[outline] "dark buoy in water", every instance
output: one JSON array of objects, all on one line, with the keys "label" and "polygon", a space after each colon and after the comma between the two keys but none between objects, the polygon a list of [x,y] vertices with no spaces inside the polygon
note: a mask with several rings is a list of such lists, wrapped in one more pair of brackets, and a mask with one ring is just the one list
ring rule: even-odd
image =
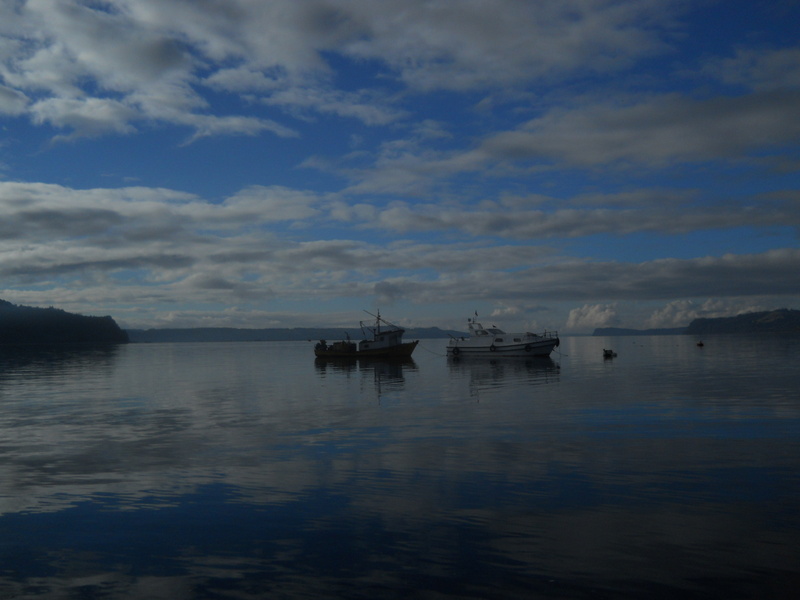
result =
[{"label": "dark buoy in water", "polygon": [[704,345],[705,344],[701,341],[698,341],[696,345],[699,347],[703,347]]}]

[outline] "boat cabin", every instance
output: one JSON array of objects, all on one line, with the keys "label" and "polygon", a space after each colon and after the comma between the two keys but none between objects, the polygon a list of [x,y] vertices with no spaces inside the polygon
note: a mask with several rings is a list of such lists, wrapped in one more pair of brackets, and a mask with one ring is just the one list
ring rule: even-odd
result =
[{"label": "boat cabin", "polygon": [[469,321],[469,327],[471,335],[476,336],[502,335],[506,333],[500,329],[495,327],[485,328],[479,323],[475,321]]},{"label": "boat cabin", "polygon": [[402,343],[402,337],[405,330],[399,329],[392,330],[381,332],[375,332],[373,339],[369,340],[363,340],[359,342],[359,351],[372,350],[396,346]]}]

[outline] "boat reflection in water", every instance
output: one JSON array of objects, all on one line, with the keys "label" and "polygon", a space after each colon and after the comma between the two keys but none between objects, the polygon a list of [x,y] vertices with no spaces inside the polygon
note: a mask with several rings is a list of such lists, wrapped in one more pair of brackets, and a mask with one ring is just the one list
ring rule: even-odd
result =
[{"label": "boat reflection in water", "polygon": [[379,396],[381,392],[401,390],[405,389],[405,374],[418,371],[417,363],[410,357],[385,359],[360,357],[362,358],[317,358],[314,363],[318,375],[322,377],[344,375],[348,378],[352,377],[361,379],[362,385],[372,383]]},{"label": "boat reflection in water", "polygon": [[468,375],[470,379],[470,384],[473,389],[486,389],[525,385],[541,385],[559,381],[560,371],[560,365],[549,357],[515,358],[507,357],[500,360],[462,360],[449,358],[448,363],[449,371],[453,374],[461,376]]}]

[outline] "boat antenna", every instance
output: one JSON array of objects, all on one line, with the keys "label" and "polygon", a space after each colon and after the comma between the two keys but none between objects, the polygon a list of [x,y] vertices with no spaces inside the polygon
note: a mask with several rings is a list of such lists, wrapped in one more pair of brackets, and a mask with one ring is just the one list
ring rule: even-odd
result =
[{"label": "boat antenna", "polygon": [[382,322],[387,325],[393,327],[400,328],[400,327],[388,321],[380,316],[380,312],[378,309],[378,314],[376,315],[366,310],[363,311],[376,318],[378,322],[378,323]]}]

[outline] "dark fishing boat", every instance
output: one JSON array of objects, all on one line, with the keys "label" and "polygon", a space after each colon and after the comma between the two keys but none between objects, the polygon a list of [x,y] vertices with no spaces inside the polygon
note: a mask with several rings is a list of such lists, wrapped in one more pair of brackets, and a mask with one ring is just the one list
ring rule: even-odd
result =
[{"label": "dark fishing boat", "polygon": [[407,342],[402,341],[404,329],[383,319],[378,311],[373,324],[365,324],[364,320],[360,324],[364,339],[356,343],[347,336],[346,340],[334,342],[329,345],[325,340],[321,340],[315,345],[314,352],[316,357],[321,358],[343,359],[360,358],[410,358],[419,341]]}]

